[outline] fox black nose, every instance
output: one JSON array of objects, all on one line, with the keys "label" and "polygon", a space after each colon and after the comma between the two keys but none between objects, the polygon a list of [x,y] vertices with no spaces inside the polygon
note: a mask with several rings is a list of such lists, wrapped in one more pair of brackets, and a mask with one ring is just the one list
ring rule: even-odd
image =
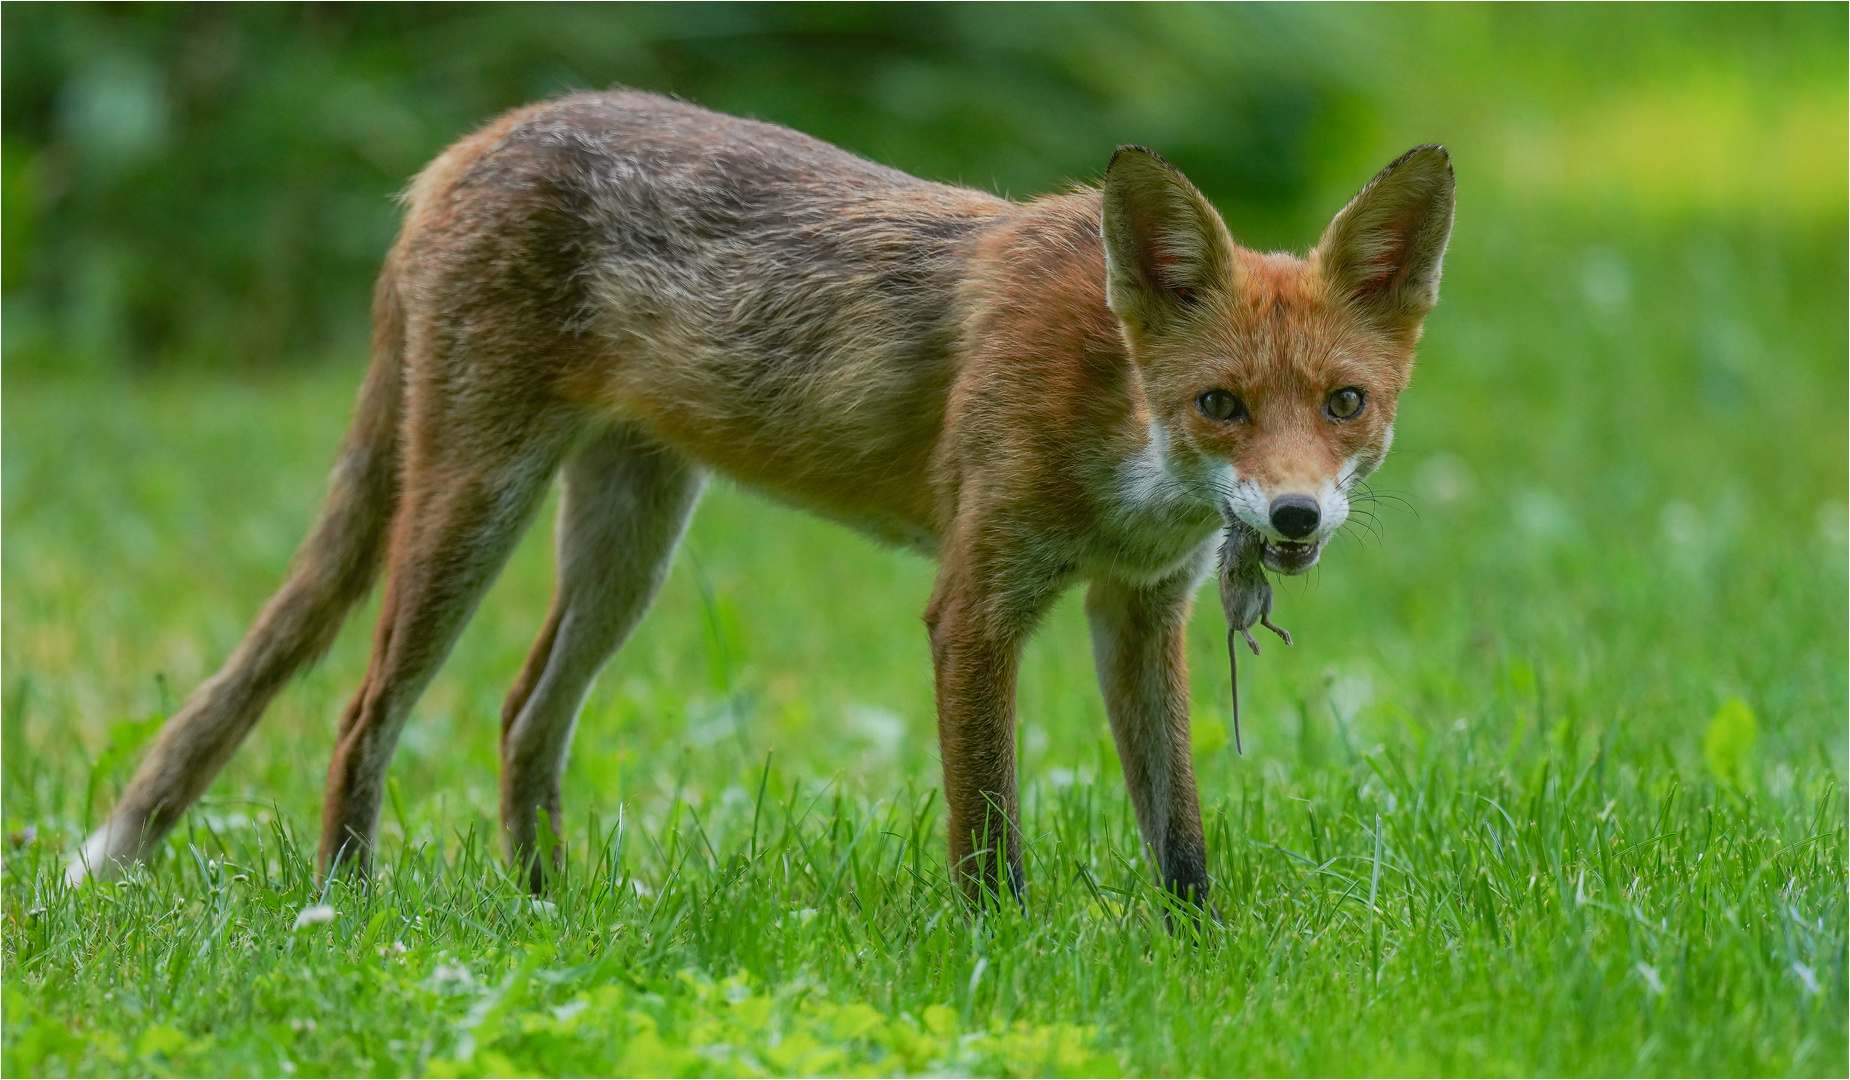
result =
[{"label": "fox black nose", "polygon": [[1270,503],[1270,522],[1275,529],[1289,539],[1298,540],[1312,533],[1320,522],[1319,503],[1308,495],[1281,495]]}]

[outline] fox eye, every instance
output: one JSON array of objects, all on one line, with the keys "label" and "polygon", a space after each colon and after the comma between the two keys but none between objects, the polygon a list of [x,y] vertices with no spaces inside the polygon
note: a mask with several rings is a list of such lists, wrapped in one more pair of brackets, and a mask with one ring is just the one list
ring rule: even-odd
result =
[{"label": "fox eye", "polygon": [[1366,393],[1360,387],[1346,387],[1332,392],[1326,400],[1324,408],[1327,415],[1334,420],[1344,421],[1352,419],[1361,413],[1366,403]]},{"label": "fox eye", "polygon": [[1205,415],[1217,421],[1224,422],[1244,421],[1249,419],[1248,411],[1241,399],[1232,393],[1221,389],[1214,389],[1202,393],[1197,399],[1198,406]]}]

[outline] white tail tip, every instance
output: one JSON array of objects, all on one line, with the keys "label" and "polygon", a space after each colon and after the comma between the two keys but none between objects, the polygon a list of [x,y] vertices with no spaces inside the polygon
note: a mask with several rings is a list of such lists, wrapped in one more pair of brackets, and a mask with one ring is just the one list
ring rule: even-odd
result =
[{"label": "white tail tip", "polygon": [[73,887],[82,886],[87,880],[112,881],[121,876],[122,862],[111,853],[111,823],[107,823],[92,833],[69,859],[66,866],[66,883]]}]

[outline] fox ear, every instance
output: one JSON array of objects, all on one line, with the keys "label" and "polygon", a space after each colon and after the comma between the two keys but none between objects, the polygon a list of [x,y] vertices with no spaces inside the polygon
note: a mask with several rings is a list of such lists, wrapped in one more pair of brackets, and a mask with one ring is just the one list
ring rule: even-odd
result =
[{"label": "fox ear", "polygon": [[1107,263],[1107,300],[1111,309],[1132,332],[1158,331],[1181,315],[1209,290],[1226,287],[1231,277],[1232,243],[1219,216],[1208,201],[1174,166],[1147,148],[1127,144],[1115,152],[1105,173],[1102,196],[1102,231]]},{"label": "fox ear", "polygon": [[1437,302],[1442,263],[1453,221],[1455,182],[1448,153],[1439,145],[1420,145],[1380,171],[1336,216],[1319,241],[1316,254],[1323,277],[1343,296],[1381,322],[1394,329],[1414,330]]}]

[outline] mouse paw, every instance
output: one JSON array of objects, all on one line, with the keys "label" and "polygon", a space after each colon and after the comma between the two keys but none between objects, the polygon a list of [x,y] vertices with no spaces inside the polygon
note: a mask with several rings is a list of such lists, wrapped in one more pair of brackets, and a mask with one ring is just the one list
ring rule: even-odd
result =
[{"label": "mouse paw", "polygon": [[[1260,624],[1280,636],[1286,645],[1294,644],[1291,634],[1287,630],[1272,623],[1267,616],[1261,615]],[[1257,646],[1254,644],[1254,653],[1258,652]],[[1249,642],[1251,637],[1249,633]]]}]

